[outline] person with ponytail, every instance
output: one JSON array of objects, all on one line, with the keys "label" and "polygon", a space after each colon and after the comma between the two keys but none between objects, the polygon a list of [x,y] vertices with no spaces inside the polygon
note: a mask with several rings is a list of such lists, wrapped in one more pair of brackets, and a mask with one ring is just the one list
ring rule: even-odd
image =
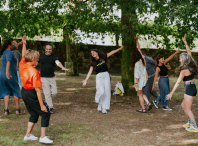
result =
[{"label": "person with ponytail", "polygon": [[10,96],[14,96],[14,100],[16,105],[16,114],[24,113],[24,111],[20,109],[20,100],[21,96],[18,83],[17,72],[17,60],[12,52],[13,48],[15,49],[16,47],[14,48],[12,43],[10,40],[6,40],[3,45],[0,51],[1,57],[1,62],[0,81],[0,99],[4,99],[5,108],[4,110],[4,114],[7,115],[9,114],[9,110],[8,109],[9,104]]},{"label": "person with ponytail", "polygon": [[148,111],[152,109],[152,107],[151,102],[150,104],[145,94],[143,94],[143,91],[146,86],[146,85],[148,78],[147,72],[146,69],[146,63],[144,59],[140,53],[139,51],[133,51],[132,54],[132,60],[131,67],[131,71],[134,71],[134,82],[135,82],[133,86],[132,87],[137,91],[139,98],[140,104],[142,108],[143,109],[138,109],[137,112],[144,113],[146,113],[146,110],[144,104],[144,99],[147,105],[148,107],[149,105]]},{"label": "person with ponytail", "polygon": [[163,105],[163,110],[171,111],[173,110],[169,108],[167,104],[168,104],[168,100],[166,100],[166,94],[167,96],[170,92],[169,82],[168,73],[168,69],[166,65],[166,63],[170,61],[174,56],[180,52],[178,49],[177,51],[170,56],[168,58],[164,60],[164,56],[159,54],[158,55],[156,58],[156,65],[157,65],[156,69],[155,76],[152,88],[152,92],[154,89],[154,87],[158,77],[159,74],[160,76],[160,80],[159,78],[158,84],[160,91],[160,96],[156,101],[155,99],[155,103],[161,102],[162,107]]},{"label": "person with ponytail", "polygon": [[97,72],[96,73],[96,90],[95,100],[97,104],[98,102],[98,107],[97,109],[99,112],[102,111],[102,113],[106,114],[107,112],[106,110],[110,109],[111,88],[110,77],[109,72],[108,74],[107,61],[108,57],[123,49],[124,47],[123,45],[122,47],[112,51],[106,54],[103,53],[98,50],[94,49],[95,50],[91,50],[91,56],[90,60],[91,62],[89,71],[86,78],[83,82],[83,86],[86,86],[87,82],[93,71]]},{"label": "person with ponytail", "polygon": [[171,100],[171,98],[173,94],[174,93],[181,82],[183,79],[184,83],[184,87],[185,91],[184,95],[184,99],[182,102],[181,106],[185,113],[188,119],[188,122],[182,126],[188,131],[191,132],[198,132],[198,129],[196,124],[194,115],[191,110],[191,105],[192,107],[193,100],[197,93],[197,89],[194,80],[194,75],[197,75],[198,73],[198,67],[196,61],[192,58],[192,54],[191,53],[190,48],[187,43],[186,38],[186,33],[182,39],[186,47],[187,53],[181,53],[179,58],[180,66],[178,71],[179,73],[180,74],[178,79],[171,92],[166,96],[167,100]]}]

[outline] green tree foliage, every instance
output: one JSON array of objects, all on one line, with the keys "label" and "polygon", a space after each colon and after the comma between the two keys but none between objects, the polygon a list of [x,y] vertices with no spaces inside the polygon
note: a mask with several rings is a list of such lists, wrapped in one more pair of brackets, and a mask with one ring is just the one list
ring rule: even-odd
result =
[{"label": "green tree foliage", "polygon": [[[97,33],[102,36],[108,33],[115,34],[117,41],[121,36],[122,42],[125,47],[122,53],[122,83],[127,91],[133,83],[133,74],[131,71],[131,52],[137,48],[133,37],[137,35],[143,35],[148,36],[148,38],[157,41],[156,37],[160,35],[162,39],[159,43],[169,49],[176,47],[180,48],[184,48],[181,38],[186,32],[188,35],[188,41],[191,45],[193,41],[197,36],[198,29],[197,16],[197,8],[198,4],[196,0],[120,0],[8,0],[8,9],[4,11],[0,10],[0,34],[5,38],[17,36],[21,36],[25,34],[30,38],[41,34],[50,35],[53,31],[53,34],[57,34],[60,29],[64,29],[63,34],[65,43],[69,43],[73,53],[72,59],[76,58],[77,49],[76,45],[80,44],[81,39],[75,30],[80,30],[85,33],[85,37],[89,36],[90,33]],[[146,13],[149,17],[155,13],[159,14],[155,18],[154,22],[147,21],[145,15]],[[121,18],[116,15],[116,12],[121,9],[122,10],[122,14]],[[174,44],[170,43],[170,36],[176,39]],[[5,4],[6,0],[1,0],[0,4],[0,8]],[[144,15],[145,19],[141,19]],[[61,8],[65,11],[60,11]]]}]

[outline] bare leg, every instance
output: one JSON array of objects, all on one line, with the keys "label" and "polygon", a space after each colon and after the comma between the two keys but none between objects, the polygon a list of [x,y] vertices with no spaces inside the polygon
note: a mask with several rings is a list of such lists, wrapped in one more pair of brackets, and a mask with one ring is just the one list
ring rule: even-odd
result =
[{"label": "bare leg", "polygon": [[144,109],[145,109],[143,95],[142,90],[138,90],[137,92],[139,97],[140,104],[143,110]]},{"label": "bare leg", "polygon": [[184,97],[185,108],[188,116],[189,116],[189,117],[191,121],[195,119],[194,116],[194,115],[191,110],[191,108],[194,97],[190,96],[185,94]]},{"label": "bare leg", "polygon": [[187,116],[188,116],[188,111],[187,113],[186,108],[184,100],[184,98],[181,104],[182,109],[183,109]]},{"label": "bare leg", "polygon": [[[6,110],[8,110],[9,103],[10,99],[10,95],[8,95],[4,96],[5,111]],[[6,115],[9,113],[7,112],[3,113]]]},{"label": "bare leg", "polygon": [[35,124],[36,123],[28,122],[27,130],[26,135],[26,137],[29,137]]},{"label": "bare leg", "polygon": [[16,109],[19,109],[20,107],[20,99],[18,97],[14,96],[15,106],[16,104]]},{"label": "bare leg", "polygon": [[41,138],[44,138],[46,135],[46,128],[48,127],[41,127]]},{"label": "bare leg", "polygon": [[150,106],[150,104],[146,95],[144,94],[143,93],[143,98],[148,106],[149,104]]}]

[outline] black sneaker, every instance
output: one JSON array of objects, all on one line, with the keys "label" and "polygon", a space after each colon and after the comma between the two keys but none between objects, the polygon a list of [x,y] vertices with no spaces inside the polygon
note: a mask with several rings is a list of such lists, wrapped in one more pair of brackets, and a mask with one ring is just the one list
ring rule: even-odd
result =
[{"label": "black sneaker", "polygon": [[167,106],[163,106],[163,110],[172,111],[172,109],[171,109]]},{"label": "black sneaker", "polygon": [[54,110],[53,109],[53,108],[50,108],[49,111],[52,115]]},{"label": "black sneaker", "polygon": [[158,101],[156,100],[154,100],[153,103],[156,108],[158,108]]}]

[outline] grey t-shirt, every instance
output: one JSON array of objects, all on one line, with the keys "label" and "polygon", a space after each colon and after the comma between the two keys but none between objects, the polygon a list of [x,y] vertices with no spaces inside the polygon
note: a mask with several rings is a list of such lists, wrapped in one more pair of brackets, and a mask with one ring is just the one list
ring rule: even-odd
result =
[{"label": "grey t-shirt", "polygon": [[154,59],[150,58],[152,57],[145,56],[144,58],[146,62],[146,68],[148,76],[149,77],[150,77],[154,76],[155,72],[154,67],[155,67],[155,63]]},{"label": "grey t-shirt", "polygon": [[[19,62],[18,63],[21,61],[22,57],[21,53],[18,50],[13,50],[12,52],[13,52],[13,53],[16,58],[19,59]],[[19,65],[19,64],[18,65]]]}]

